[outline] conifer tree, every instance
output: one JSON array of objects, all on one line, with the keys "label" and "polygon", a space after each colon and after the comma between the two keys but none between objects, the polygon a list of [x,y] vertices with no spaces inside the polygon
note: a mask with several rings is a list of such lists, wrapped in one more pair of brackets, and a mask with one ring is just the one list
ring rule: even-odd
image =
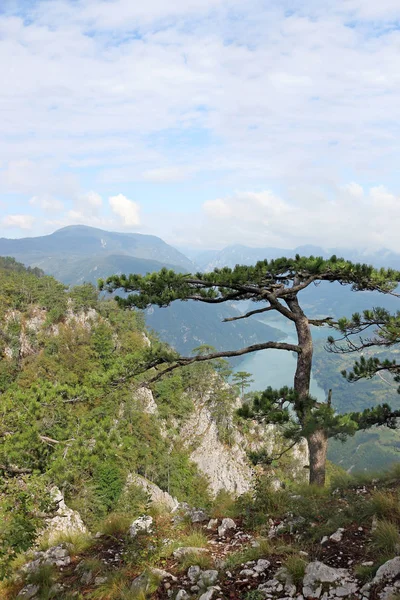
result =
[{"label": "conifer tree", "polygon": [[[115,275],[99,282],[100,288],[113,292],[121,290],[130,294],[126,297],[116,297],[121,306],[144,309],[153,304],[164,307],[177,300],[192,300],[212,304],[244,300],[253,302],[257,307],[243,315],[224,320],[231,321],[271,312],[278,313],[294,324],[297,336],[297,343],[268,341],[232,351],[214,352],[193,357],[158,355],[147,366],[158,368],[164,364],[155,379],[178,367],[216,358],[241,356],[256,351],[275,349],[296,353],[297,359],[293,388],[290,399],[301,433],[307,439],[310,461],[310,483],[324,486],[327,443],[335,413],[329,403],[319,402],[310,396],[310,384],[313,350],[313,345],[310,325],[321,326],[334,323],[331,318],[313,319],[307,316],[300,304],[299,294],[309,286],[324,281],[350,285],[354,291],[367,290],[392,293],[400,279],[400,273],[394,270],[376,269],[364,264],[355,264],[333,255],[328,261],[320,257],[302,257],[298,255],[293,259],[284,258],[259,261],[253,266],[237,266],[233,269],[228,268],[216,269],[210,273],[180,274],[164,268],[159,272],[146,275]],[[381,424],[393,423],[390,409],[383,408],[376,420]],[[344,435],[352,432],[355,426],[344,422],[341,430]],[[375,415],[364,418],[359,414],[358,422],[369,426]],[[336,423],[335,436],[340,435],[340,423]],[[276,402],[271,407],[276,415]],[[351,420],[357,425],[357,417]]]}]

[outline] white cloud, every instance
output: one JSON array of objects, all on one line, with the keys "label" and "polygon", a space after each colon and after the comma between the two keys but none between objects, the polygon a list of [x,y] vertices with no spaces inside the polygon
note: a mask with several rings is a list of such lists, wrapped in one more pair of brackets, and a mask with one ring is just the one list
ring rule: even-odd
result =
[{"label": "white cloud", "polygon": [[[138,225],[138,206],[128,199],[102,203],[118,183],[129,197],[133,182],[155,184],[185,182],[187,194],[186,206],[195,213],[204,199],[214,198],[204,206],[210,225],[223,218],[229,220],[229,230],[211,229],[215,239],[263,240],[263,230],[284,241],[287,223],[299,218],[299,230],[314,238],[324,225],[341,242],[362,239],[355,212],[342,227],[335,225],[339,208],[345,212],[345,202],[360,210],[364,239],[387,241],[375,224],[383,222],[377,206],[386,206],[396,224],[397,194],[382,188],[400,189],[398,166],[400,158],[400,74],[398,64],[400,5],[399,0],[338,0],[330,3],[313,0],[297,0],[293,3],[228,0],[153,0],[143,3],[130,0],[38,0],[28,3],[14,0],[0,13],[0,69],[3,115],[0,125],[0,188],[4,194],[18,194],[18,206],[11,211],[24,213],[30,197],[36,212],[49,209],[46,199],[55,198],[66,208],[53,222],[81,221],[124,228]],[[234,194],[234,190],[289,190],[278,195],[263,191]],[[289,239],[303,237],[288,226]],[[168,235],[170,226],[165,218],[161,235]],[[351,183],[339,189],[344,172]],[[109,205],[118,218],[108,218]],[[169,197],[171,211],[179,205]],[[257,218],[247,214],[246,203]]]},{"label": "white cloud", "polygon": [[92,207],[97,208],[101,207],[103,202],[101,196],[97,193],[93,191],[89,191],[84,194],[81,194],[78,199],[80,201],[87,204]]},{"label": "white cloud", "polygon": [[354,182],[351,182],[351,183],[344,185],[343,188],[346,191],[352,196],[357,197],[355,198],[360,198],[364,195],[364,191],[362,186],[361,185]]},{"label": "white cloud", "polygon": [[[290,248],[306,244],[313,244],[325,247],[339,247],[346,248],[359,247],[373,249],[383,247],[400,252],[400,240],[398,233],[400,226],[400,197],[381,186],[373,187],[361,194],[359,184],[353,183],[333,190],[323,195],[315,196],[315,191],[311,188],[296,189],[294,198],[290,194],[284,199],[269,191],[257,192],[239,192],[226,198],[207,201],[203,205],[203,219],[191,232],[191,236],[199,241],[200,245],[210,245],[217,240],[220,247],[236,243],[264,247],[268,246]],[[179,243],[189,243],[189,239],[180,239]]]},{"label": "white cloud", "polygon": [[64,204],[59,200],[48,195],[42,196],[34,196],[30,198],[29,203],[30,205],[38,207],[46,211],[58,212],[64,210]]},{"label": "white cloud", "polygon": [[166,167],[164,168],[159,168],[146,170],[143,174],[143,177],[145,180],[159,183],[163,183],[178,182],[188,179],[193,173],[195,170],[187,167]]},{"label": "white cloud", "polygon": [[11,228],[17,228],[25,230],[33,229],[32,228],[35,219],[32,215],[24,214],[15,214],[13,215],[7,215],[1,219],[1,223],[4,227]]},{"label": "white cloud", "polygon": [[122,194],[118,194],[109,198],[109,203],[111,208],[114,213],[120,217],[122,224],[126,227],[131,227],[139,225],[140,221],[139,212],[140,211],[139,204],[129,199]]}]

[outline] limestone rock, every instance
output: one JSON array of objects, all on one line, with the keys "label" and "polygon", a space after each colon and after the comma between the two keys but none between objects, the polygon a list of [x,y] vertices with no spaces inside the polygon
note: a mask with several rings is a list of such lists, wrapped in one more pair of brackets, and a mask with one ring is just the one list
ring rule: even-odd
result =
[{"label": "limestone rock", "polygon": [[400,574],[400,555],[383,564],[377,571],[375,576],[373,580],[372,579],[372,584],[377,584],[384,580],[392,580]]},{"label": "limestone rock", "polygon": [[225,536],[228,531],[234,529],[236,529],[236,523],[230,518],[225,518],[222,520],[222,524],[218,527],[218,535],[221,537]]},{"label": "limestone rock", "polygon": [[129,535],[132,537],[136,537],[140,532],[142,533],[146,532],[147,533],[151,532],[153,523],[153,518],[147,515],[143,515],[134,521],[131,525],[129,531]]},{"label": "limestone rock", "polygon": [[338,529],[335,533],[330,536],[329,535],[329,539],[335,542],[339,542],[341,541],[343,536],[344,528],[338,528]]},{"label": "limestone rock", "polygon": [[328,588],[339,589],[340,597],[351,596],[358,590],[357,584],[346,569],[331,567],[318,561],[307,564],[303,581],[303,596],[306,598],[318,598],[321,594],[323,586],[325,589],[329,583]]},{"label": "limestone rock", "polygon": [[69,565],[71,561],[68,551],[64,544],[49,548],[46,552],[35,552],[33,555],[34,560],[27,563],[20,568],[21,572],[28,573],[34,572],[42,565],[51,565],[59,567],[63,567]]},{"label": "limestone rock", "polygon": [[140,409],[144,412],[148,414],[156,414],[158,410],[158,407],[151,390],[148,388],[143,387],[139,387],[134,393],[134,397],[140,406]]},{"label": "limestone rock", "polygon": [[51,490],[52,501],[58,506],[55,516],[46,521],[46,529],[45,533],[49,543],[53,543],[61,534],[87,534],[88,531],[79,513],[69,508],[65,503],[63,495],[57,487],[53,487]]},{"label": "limestone rock", "polygon": [[213,589],[215,588],[211,588],[209,589],[199,597],[199,600],[211,600],[217,590]]},{"label": "limestone rock", "polygon": [[197,565],[195,565],[188,568],[187,575],[191,583],[196,583],[199,578],[201,573],[201,568]]},{"label": "limestone rock", "polygon": [[191,519],[192,523],[202,523],[209,520],[209,516],[203,510],[199,509],[194,509],[191,513]]},{"label": "limestone rock", "polygon": [[199,580],[198,578],[198,580],[197,585],[201,588],[208,589],[209,587],[214,585],[218,579],[218,571],[214,570],[206,570],[201,573]]},{"label": "limestone rock", "polygon": [[22,599],[26,600],[30,600],[34,598],[41,588],[37,585],[32,584],[28,584],[21,590],[16,598],[18,600]]},{"label": "limestone rock", "polygon": [[271,563],[268,560],[264,559],[259,559],[257,562],[257,563],[254,568],[254,571],[261,573],[265,572],[269,567]]},{"label": "limestone rock", "polygon": [[168,492],[162,490],[155,484],[143,477],[137,474],[129,474],[127,478],[126,485],[127,489],[131,485],[135,485],[143,489],[149,496],[152,504],[163,505],[172,512],[177,510],[179,503],[177,499],[172,497]]}]

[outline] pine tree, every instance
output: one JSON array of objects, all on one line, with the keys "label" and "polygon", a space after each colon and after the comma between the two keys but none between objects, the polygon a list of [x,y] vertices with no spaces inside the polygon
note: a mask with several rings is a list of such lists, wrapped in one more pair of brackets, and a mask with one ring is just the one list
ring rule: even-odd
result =
[{"label": "pine tree", "polygon": [[[99,283],[100,288],[113,292],[120,289],[131,293],[126,297],[116,297],[120,305],[127,308],[134,307],[143,309],[153,304],[164,307],[177,300],[193,300],[213,304],[245,300],[262,305],[241,316],[225,319],[231,321],[269,312],[277,312],[294,324],[297,335],[297,344],[269,341],[233,351],[213,352],[192,357],[181,357],[174,355],[155,356],[146,366],[155,368],[169,361],[168,366],[155,375],[155,379],[178,367],[215,358],[241,356],[255,351],[275,349],[293,352],[297,355],[297,361],[291,403],[301,430],[307,440],[310,459],[310,483],[324,485],[327,444],[332,417],[332,410],[328,403],[322,403],[310,397],[310,384],[313,350],[313,345],[310,325],[319,326],[333,324],[332,318],[313,319],[307,316],[300,304],[299,293],[311,285],[324,281],[350,285],[353,290],[367,290],[392,293],[400,279],[400,273],[393,270],[375,269],[371,266],[353,263],[333,256],[328,260],[318,257],[302,257],[298,255],[293,259],[284,258],[260,261],[254,266],[237,266],[233,269],[228,268],[216,269],[211,273],[181,274],[164,268],[159,272],[146,275],[115,275]],[[343,434],[348,433],[351,428],[343,426]]]}]

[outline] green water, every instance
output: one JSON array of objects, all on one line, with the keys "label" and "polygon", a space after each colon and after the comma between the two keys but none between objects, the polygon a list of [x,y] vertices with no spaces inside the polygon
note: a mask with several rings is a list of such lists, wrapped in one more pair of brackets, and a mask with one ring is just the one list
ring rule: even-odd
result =
[{"label": "green water", "polygon": [[[235,371],[247,371],[252,373],[253,382],[248,390],[262,390],[269,386],[275,388],[279,388],[285,385],[292,386],[296,367],[296,358],[292,352],[281,350],[265,350],[248,355],[235,369]],[[297,344],[297,339],[294,325],[286,319],[279,319],[263,318],[263,322],[277,328],[283,332],[282,341],[289,343]],[[311,380],[311,395],[322,401],[327,397],[325,392],[312,377]],[[313,328],[313,339],[325,339],[329,336],[325,328]]]}]

